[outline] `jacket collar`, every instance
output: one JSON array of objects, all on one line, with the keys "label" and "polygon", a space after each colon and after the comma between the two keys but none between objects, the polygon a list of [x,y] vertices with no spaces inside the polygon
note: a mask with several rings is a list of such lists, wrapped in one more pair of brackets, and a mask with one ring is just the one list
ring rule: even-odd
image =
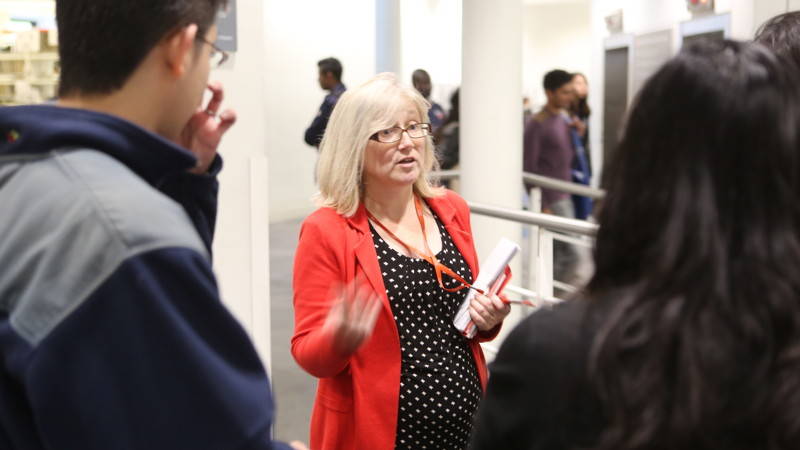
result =
[{"label": "jacket collar", "polygon": [[[436,214],[447,228],[457,221],[457,212],[452,203],[448,201],[444,195],[443,196],[426,198],[425,201],[432,211]],[[347,218],[347,222],[352,228],[357,230],[364,234],[369,234],[369,224],[365,204],[361,202],[356,212],[352,216]],[[458,223],[458,228],[463,229],[463,224]]]},{"label": "jacket collar", "polygon": [[197,160],[191,152],[124,119],[112,115],[86,110],[50,105],[29,105],[0,108],[0,157],[7,156],[44,154],[59,148],[88,148],[105,153],[123,163],[152,185],[156,185],[167,176],[192,168]]},{"label": "jacket collar", "polygon": [[[377,256],[372,240],[365,206],[362,201],[355,214],[347,219],[349,226],[356,230],[359,235],[354,243],[354,250],[357,260],[367,277],[375,292],[386,293]],[[477,273],[477,262],[474,255],[472,238],[466,230],[465,224],[461,224],[458,218],[456,209],[446,195],[425,199],[428,205],[440,219],[469,266],[475,277]],[[388,298],[384,298],[384,303],[389,307]]]}]

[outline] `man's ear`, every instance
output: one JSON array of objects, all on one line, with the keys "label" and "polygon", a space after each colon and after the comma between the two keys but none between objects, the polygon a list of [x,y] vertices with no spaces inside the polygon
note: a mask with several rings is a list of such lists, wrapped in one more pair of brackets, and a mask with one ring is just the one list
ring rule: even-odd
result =
[{"label": "man's ear", "polygon": [[170,73],[177,78],[181,78],[191,64],[198,28],[196,24],[191,24],[179,30],[165,38],[162,43],[163,48],[164,60]]}]

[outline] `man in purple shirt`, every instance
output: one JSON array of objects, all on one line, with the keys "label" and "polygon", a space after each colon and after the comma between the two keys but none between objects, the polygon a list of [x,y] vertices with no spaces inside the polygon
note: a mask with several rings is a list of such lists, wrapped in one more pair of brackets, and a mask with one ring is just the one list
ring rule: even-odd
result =
[{"label": "man in purple shirt", "polygon": [[[572,74],[562,70],[553,70],[544,75],[543,84],[547,99],[546,105],[526,123],[524,134],[524,155],[523,168],[525,172],[533,173],[565,181],[571,182],[572,165],[575,157],[575,151],[570,133],[569,117],[566,110],[574,99],[574,90],[572,84]],[[554,241],[554,278],[560,281],[571,282],[578,256],[573,247],[560,241]],[[542,211],[564,217],[575,218],[575,213],[573,204],[569,194],[548,189],[542,189]],[[533,186],[526,183],[526,189],[530,190]]]}]

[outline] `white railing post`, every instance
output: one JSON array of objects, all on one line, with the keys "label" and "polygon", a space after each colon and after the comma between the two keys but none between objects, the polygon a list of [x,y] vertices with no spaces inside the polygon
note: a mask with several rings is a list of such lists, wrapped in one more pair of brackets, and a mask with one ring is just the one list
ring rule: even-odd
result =
[{"label": "white railing post", "polygon": [[539,227],[538,240],[538,263],[536,267],[536,272],[534,290],[542,297],[553,297],[553,233],[543,228]]},{"label": "white railing post", "polygon": [[[540,227],[535,225],[530,225],[527,228],[526,244],[527,270],[525,274],[525,281],[527,286],[535,286],[538,270],[537,272],[539,253],[539,233]],[[529,196],[529,210],[532,212],[541,212],[541,188],[535,186],[530,189]]]}]

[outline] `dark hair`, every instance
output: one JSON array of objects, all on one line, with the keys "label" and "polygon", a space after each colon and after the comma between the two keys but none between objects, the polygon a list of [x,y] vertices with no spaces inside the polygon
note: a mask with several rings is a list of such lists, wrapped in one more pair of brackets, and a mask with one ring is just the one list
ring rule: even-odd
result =
[{"label": "dark hair", "polygon": [[460,118],[459,95],[460,88],[456,88],[451,95],[449,99],[450,101],[450,109],[446,119],[434,132],[434,142],[438,143],[442,142],[443,137],[443,133],[447,125],[453,122],[459,122]]},{"label": "dark hair", "polygon": [[416,69],[412,74],[412,83],[416,84],[419,81],[425,81],[430,82],[430,76],[426,70],[422,69]]},{"label": "dark hair", "polygon": [[460,88],[456,88],[451,95],[449,100],[451,105],[449,113],[447,118],[444,124],[452,122],[458,122],[460,118],[460,112],[459,114],[460,105],[459,107]]},{"label": "dark hair", "polygon": [[106,94],[121,88],[150,51],[160,40],[183,27],[193,24],[198,25],[198,37],[204,36],[212,25],[219,9],[226,4],[228,0],[58,0],[56,4],[61,72],[60,79],[59,96],[78,94]]},{"label": "dark hair", "polygon": [[321,73],[332,73],[337,81],[341,81],[342,74],[343,70],[342,66],[339,60],[335,58],[331,57],[320,60],[317,64]]},{"label": "dark hair", "polygon": [[[581,98],[576,94],[575,99],[570,107],[570,112],[582,119],[588,118],[591,114],[591,109],[588,103],[588,96]],[[580,76],[586,81],[588,81],[584,74],[577,72],[572,74],[572,80]]]},{"label": "dark hair", "polygon": [[554,91],[558,89],[564,85],[572,81],[572,74],[561,69],[557,69],[546,73],[543,79],[543,86],[546,91]]},{"label": "dark hair", "polygon": [[789,12],[773,17],[760,26],[756,33],[754,41],[763,45],[772,50],[775,54],[797,66],[800,67],[800,11]]},{"label": "dark hair", "polygon": [[756,44],[709,40],[688,45],[645,84],[630,114],[622,139],[608,168],[608,191],[600,214],[595,253],[596,271],[588,287],[590,311],[599,326],[590,355],[590,376],[598,390],[608,421],[598,449],[796,449],[800,439],[800,268],[800,137],[800,84],[794,71],[785,70],[773,54]]}]

